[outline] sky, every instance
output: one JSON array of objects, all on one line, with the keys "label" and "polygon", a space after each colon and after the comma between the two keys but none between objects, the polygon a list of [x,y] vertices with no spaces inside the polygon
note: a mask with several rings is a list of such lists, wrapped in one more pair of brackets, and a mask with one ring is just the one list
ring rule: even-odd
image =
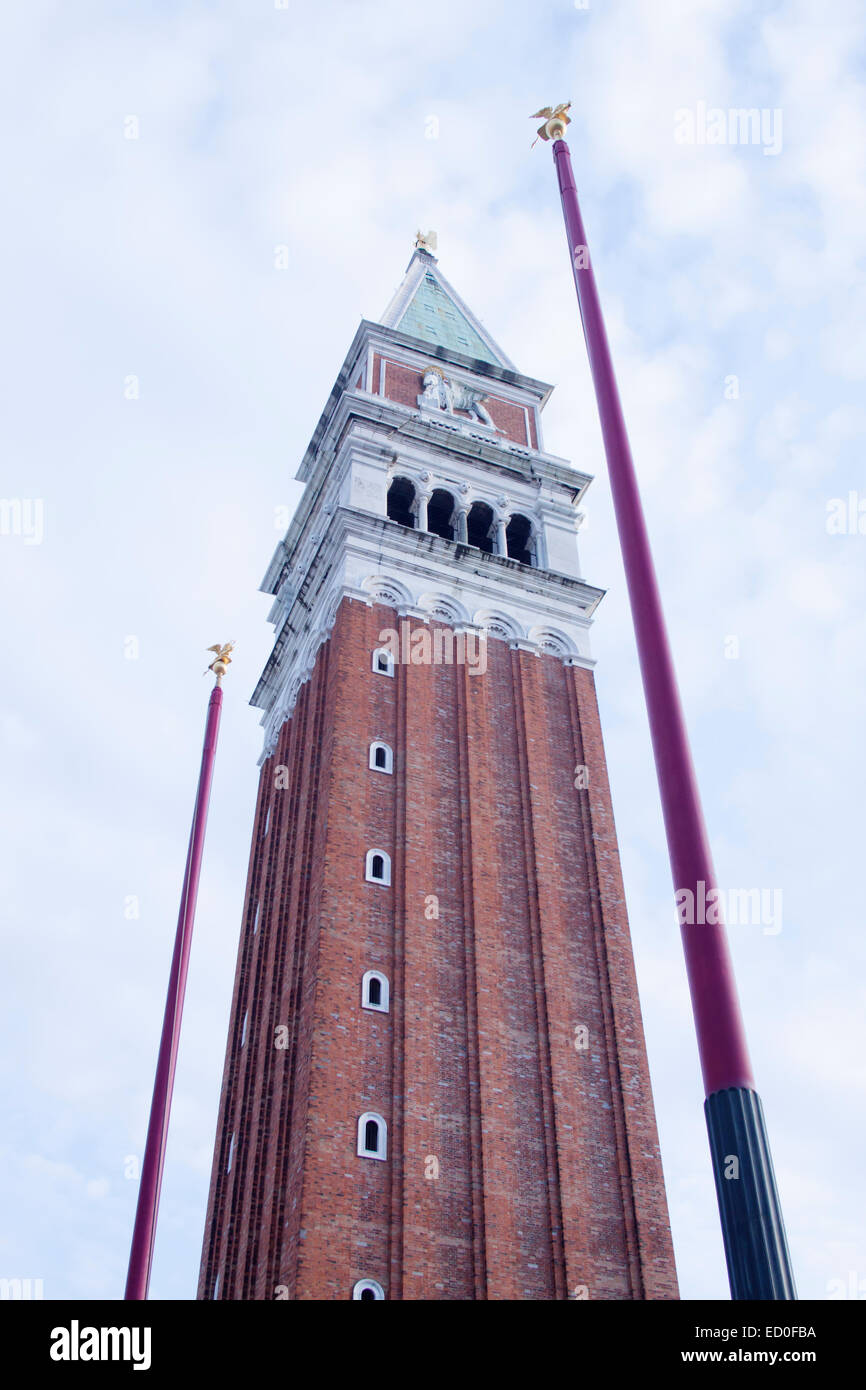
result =
[{"label": "sky", "polygon": [[[151,1090],[208,693],[205,647],[232,637],[238,643],[224,704],[151,1289],[154,1298],[194,1298],[261,749],[259,713],[246,704],[270,650],[269,599],[258,586],[301,488],[293,477],[361,317],[378,319],[405,271],[417,229],[438,231],[440,268],[522,371],[556,385],[544,417],[546,449],[594,476],[580,548],[584,577],[607,590],[593,629],[593,651],[682,1297],[729,1296],[702,1107],[702,1089],[635,646],[549,146],[532,144],[539,106],[571,99],[569,142],[645,506],[720,885],[781,891],[780,922],[730,927],[731,948],[801,1297],[866,1297],[864,1174],[863,694],[866,683],[866,401],[866,20],[860,4],[713,0],[540,0],[407,6],[404,2],[33,3],[4,8],[0,132],[8,203],[0,234],[5,265],[0,538],[2,626],[0,861],[2,880],[0,1277],[42,1279],[45,1299],[122,1296]],[[754,132],[726,118],[741,107],[765,113]]]}]

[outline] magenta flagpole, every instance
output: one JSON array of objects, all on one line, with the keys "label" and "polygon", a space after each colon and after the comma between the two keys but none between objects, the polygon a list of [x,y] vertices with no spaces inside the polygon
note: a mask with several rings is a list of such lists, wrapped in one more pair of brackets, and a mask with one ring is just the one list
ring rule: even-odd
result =
[{"label": "magenta flagpole", "polygon": [[231,658],[229,654],[232,643],[223,648],[211,648],[220,653],[210,668],[216,672],[216,682],[209,701],[198,785],[188,850],[147,1134],[124,1300],[145,1300],[148,1294],[174,1081],[190,952],[222,702],[221,679]]},{"label": "magenta flagpole", "polygon": [[598,408],[631,607],[654,752],[706,1096],[705,1110],[733,1298],[791,1299],[796,1297],[764,1120],[753,1077],[713,867],[637,481],[579,205],[568,145],[564,139],[567,107],[537,113],[550,117],[539,134],[551,138],[571,261]]}]

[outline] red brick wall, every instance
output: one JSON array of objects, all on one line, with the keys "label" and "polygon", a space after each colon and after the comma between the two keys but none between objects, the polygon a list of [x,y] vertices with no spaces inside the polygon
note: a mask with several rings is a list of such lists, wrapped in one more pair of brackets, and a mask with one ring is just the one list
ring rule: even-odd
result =
[{"label": "red brick wall", "polygon": [[[371,672],[371,655],[382,629],[400,624],[393,610],[346,601],[261,779],[198,1297],[210,1297],[217,1268],[222,1268],[220,1298],[258,1298],[347,1299],[357,1278],[376,1278],[390,1299],[564,1299],[584,1285],[591,1299],[673,1298],[677,1290],[644,1043],[592,674],[489,640],[487,673],[470,675],[465,667],[398,665],[394,680]],[[370,1109],[388,1121],[388,1161],[356,1157],[356,1119]],[[387,1016],[360,1008],[361,975],[374,967],[390,978],[391,1008]],[[392,855],[392,886],[385,888],[364,881],[364,854],[374,846]],[[368,770],[368,744],[381,737],[395,749],[394,776]],[[573,787],[575,764],[589,766],[588,790]],[[288,1024],[290,1047],[274,1049],[274,1028]],[[223,1173],[232,1131],[239,1135],[231,1175]],[[588,1050],[574,1049],[576,1024],[589,1029]],[[290,787],[274,789],[276,767],[289,768]],[[425,918],[425,897],[438,897],[439,918]],[[251,1008],[247,1046],[239,1049],[245,1009]],[[259,932],[252,936],[255,901],[264,901]],[[427,1158],[437,1159],[439,1178],[424,1177]]]},{"label": "red brick wall", "polygon": [[[390,360],[385,359],[384,396],[406,406],[417,408],[418,397],[423,391],[421,372]],[[495,424],[503,433],[505,437],[514,442],[535,447],[534,430],[529,441],[527,435],[526,416],[522,407],[489,394],[486,398],[486,406]],[[374,354],[373,377],[373,390],[376,395],[380,393],[381,354]],[[469,419],[468,413],[457,411],[457,418]],[[479,390],[487,384],[478,380]]]}]

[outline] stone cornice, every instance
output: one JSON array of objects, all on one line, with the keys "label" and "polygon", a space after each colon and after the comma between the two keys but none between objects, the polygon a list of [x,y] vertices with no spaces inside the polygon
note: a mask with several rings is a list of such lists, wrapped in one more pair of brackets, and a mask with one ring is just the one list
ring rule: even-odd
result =
[{"label": "stone cornice", "polygon": [[528,650],[548,651],[574,664],[593,665],[586,640],[593,613],[605,592],[578,579],[534,568],[430,533],[413,531],[383,517],[343,506],[333,513],[297,590],[278,603],[275,645],[250,702],[263,710],[269,740],[292,709],[300,686],[310,675],[318,648],[330,633],[339,603],[344,598],[388,604],[399,612],[469,626]]}]

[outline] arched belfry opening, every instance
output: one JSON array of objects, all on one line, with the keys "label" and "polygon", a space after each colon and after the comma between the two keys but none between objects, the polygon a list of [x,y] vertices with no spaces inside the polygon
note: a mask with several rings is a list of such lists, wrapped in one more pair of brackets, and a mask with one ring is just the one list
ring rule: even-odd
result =
[{"label": "arched belfry opening", "polygon": [[453,496],[445,489],[438,488],[433,491],[428,504],[428,523],[427,530],[447,540],[455,540],[454,528],[451,521],[455,508],[455,502]]},{"label": "arched belfry opening", "polygon": [[389,519],[411,529],[415,528],[415,517],[412,510],[415,499],[415,489],[410,480],[404,477],[397,477],[391,482],[387,496],[387,515]]},{"label": "arched belfry opening", "polygon": [[506,537],[507,555],[523,564],[530,565],[534,563],[532,548],[532,526],[528,518],[520,514],[515,514],[511,518],[506,528]]},{"label": "arched belfry opening", "polygon": [[493,525],[493,510],[487,503],[475,501],[469,511],[467,528],[468,534],[468,544],[490,554],[494,552],[494,541],[491,533]]}]

